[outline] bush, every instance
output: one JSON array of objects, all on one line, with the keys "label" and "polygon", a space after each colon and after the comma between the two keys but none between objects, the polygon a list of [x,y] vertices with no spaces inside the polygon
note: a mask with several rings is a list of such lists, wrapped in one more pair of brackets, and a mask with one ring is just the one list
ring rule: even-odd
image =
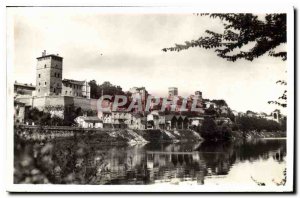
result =
[{"label": "bush", "polygon": [[231,138],[232,136],[232,131],[231,126],[225,123],[222,124],[218,126],[213,118],[207,118],[205,119],[204,119],[203,123],[200,129],[200,133],[203,138],[207,140],[227,140]]},{"label": "bush", "polygon": [[281,130],[281,128],[280,124],[275,121],[262,118],[250,117],[243,116],[237,118],[237,123],[239,124],[240,130],[245,131],[254,131],[252,130],[260,131],[264,130],[269,131],[277,131]]}]

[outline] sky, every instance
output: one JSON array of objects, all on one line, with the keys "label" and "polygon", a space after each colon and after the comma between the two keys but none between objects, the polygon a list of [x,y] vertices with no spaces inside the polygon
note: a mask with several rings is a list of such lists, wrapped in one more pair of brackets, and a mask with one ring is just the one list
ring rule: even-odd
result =
[{"label": "sky", "polygon": [[79,80],[96,80],[99,84],[109,80],[112,84],[119,85],[126,91],[133,87],[144,86],[151,95],[163,97],[167,95],[168,87],[178,87],[179,95],[186,96],[193,94],[198,90],[202,92],[204,98],[226,100],[231,109],[244,112],[248,110],[268,113],[279,107],[266,103],[270,100],[275,100],[281,95],[284,88],[276,83],[277,80],[286,79],[286,63],[277,58],[271,57],[266,55],[253,61],[239,60],[233,63],[219,57],[211,50],[195,48],[179,52],[164,52],[160,49],[178,44],[204,36],[207,29],[218,32],[222,31],[222,24],[220,20],[196,16],[191,13],[141,13],[107,12],[101,10],[86,8],[39,8],[20,8],[8,8],[8,18],[13,19],[8,24],[8,33],[13,39],[8,41],[8,46],[13,46],[13,72],[15,80],[22,83],[35,83],[36,70],[36,57],[40,57],[43,50],[50,54],[58,54],[63,57],[63,78]]}]

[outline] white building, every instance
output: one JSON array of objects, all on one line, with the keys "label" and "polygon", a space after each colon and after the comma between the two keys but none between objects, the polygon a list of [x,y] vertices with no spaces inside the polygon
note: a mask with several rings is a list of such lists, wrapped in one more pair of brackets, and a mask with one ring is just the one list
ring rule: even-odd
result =
[{"label": "white building", "polygon": [[101,120],[96,116],[80,116],[76,118],[75,121],[78,125],[79,127],[86,128],[103,128],[103,121]]}]

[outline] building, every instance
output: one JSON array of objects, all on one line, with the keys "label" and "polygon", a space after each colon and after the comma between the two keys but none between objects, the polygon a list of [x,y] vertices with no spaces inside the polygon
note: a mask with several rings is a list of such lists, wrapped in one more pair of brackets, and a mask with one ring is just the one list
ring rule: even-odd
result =
[{"label": "building", "polygon": [[168,95],[169,97],[178,96],[178,88],[176,87],[169,87],[168,90]]},{"label": "building", "polygon": [[42,96],[57,95],[77,97],[82,97],[90,99],[90,87],[87,81],[79,81],[75,80],[67,79],[62,80],[63,70],[63,58],[58,55],[50,54],[47,55],[45,50],[42,54],[42,56],[37,58],[36,79],[36,96]]},{"label": "building", "polygon": [[200,100],[202,100],[202,92],[200,91],[195,91],[195,99]]},{"label": "building", "polygon": [[82,97],[89,99],[90,99],[90,86],[87,81],[80,81],[68,79],[63,79],[62,82],[62,95],[65,96]]},{"label": "building", "polygon": [[219,125],[226,124],[232,124],[232,120],[231,122],[230,118],[224,117],[217,117],[219,118],[215,118],[215,122]]},{"label": "building", "polygon": [[226,106],[222,106],[219,108],[221,115],[228,115],[229,111],[229,108]]},{"label": "building", "polygon": [[230,111],[232,112],[232,113],[235,117],[239,116],[239,113],[235,110]]},{"label": "building", "polygon": [[211,107],[214,108],[218,107],[217,106],[214,102],[209,101],[205,101],[204,103],[205,109],[207,109]]},{"label": "building", "polygon": [[19,102],[25,103],[26,106],[35,107],[41,110],[49,110],[49,111],[57,109],[58,106],[63,113],[66,106],[74,106],[75,108],[79,108],[85,111],[96,111],[98,107],[94,104],[98,103],[96,99],[90,99],[90,87],[87,81],[79,81],[75,80],[67,79],[62,80],[63,68],[63,58],[58,55],[50,54],[46,54],[46,50],[42,54],[42,56],[37,58],[36,75],[36,86],[23,84],[15,83],[14,87],[15,91],[15,100]]},{"label": "building", "polygon": [[189,121],[187,117],[188,116],[174,115],[166,115],[165,117],[166,125],[166,129],[171,130],[184,129],[188,129],[189,125]]},{"label": "building", "polygon": [[246,116],[249,117],[257,117],[257,113],[249,110],[247,111],[246,112]]},{"label": "building", "polygon": [[151,113],[147,115],[147,129],[159,129],[159,121],[160,123],[159,116],[160,118],[158,111],[152,111]]},{"label": "building", "polygon": [[31,96],[33,95],[36,88],[32,84],[28,84],[24,83],[26,84],[19,83],[16,81],[15,80],[14,87],[14,95],[26,95]]},{"label": "building", "polygon": [[275,121],[279,123],[280,123],[282,117],[283,117],[280,111],[280,110],[277,109],[272,112],[271,113],[271,114],[265,117],[266,119]]},{"label": "building", "polygon": [[190,128],[194,128],[202,126],[204,119],[204,117],[193,117],[189,118],[189,126]]},{"label": "building", "polygon": [[146,101],[147,97],[148,97],[148,93],[146,89],[144,88],[146,87],[134,87],[129,90],[129,91],[131,94],[132,99],[141,99],[141,101]]},{"label": "building", "polygon": [[260,118],[265,118],[269,115],[265,114],[267,113],[262,112],[258,113],[257,117],[258,116]]},{"label": "building", "polygon": [[20,102],[16,101],[14,101],[14,122],[17,123],[24,123],[25,119],[25,112],[26,106],[25,108],[25,103]]},{"label": "building", "polygon": [[132,119],[131,121],[129,125],[128,123],[128,127],[131,129],[144,130],[146,129],[147,122],[147,119],[140,114],[134,114],[132,115]]},{"label": "building", "polygon": [[96,116],[80,116],[76,118],[75,121],[78,125],[79,127],[86,128],[103,128],[103,121],[101,120]]},{"label": "building", "polygon": [[105,111],[107,112],[100,111],[102,112],[98,112],[98,118],[103,121],[104,127],[105,128],[127,128],[128,126],[128,125],[132,124],[133,117],[132,119],[132,113],[124,111]]},{"label": "building", "polygon": [[42,56],[37,58],[36,77],[36,95],[38,96],[61,95],[62,85],[63,62],[63,58],[57,55],[51,54],[47,55],[45,50],[42,54]]}]

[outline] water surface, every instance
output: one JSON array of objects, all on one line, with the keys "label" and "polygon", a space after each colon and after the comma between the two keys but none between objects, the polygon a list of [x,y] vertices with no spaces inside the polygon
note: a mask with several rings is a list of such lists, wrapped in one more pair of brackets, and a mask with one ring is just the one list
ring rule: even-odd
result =
[{"label": "water surface", "polygon": [[75,141],[70,139],[68,140],[61,140],[50,143],[21,143],[16,145],[15,150],[15,168],[14,183],[43,183],[66,184],[143,184],[151,185],[156,184],[165,184],[216,185],[228,184],[239,185],[258,185],[258,183],[265,185],[275,185],[284,179],[284,171],[286,167],[286,139],[264,139],[248,142],[204,142],[196,144],[191,143],[163,144],[154,144],[150,143],[145,145],[129,146],[105,146],[91,140],[82,139]]}]

